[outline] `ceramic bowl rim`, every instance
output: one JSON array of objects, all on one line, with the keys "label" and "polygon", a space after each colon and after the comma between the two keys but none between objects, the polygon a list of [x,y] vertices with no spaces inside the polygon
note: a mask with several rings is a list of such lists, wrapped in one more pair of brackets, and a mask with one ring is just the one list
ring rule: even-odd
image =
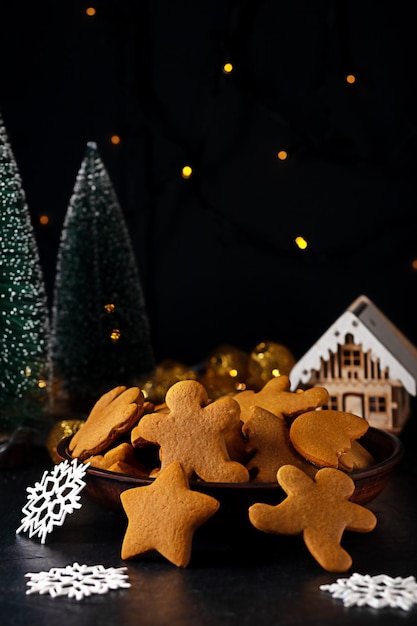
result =
[{"label": "ceramic bowl rim", "polygon": [[[390,442],[392,449],[391,454],[386,458],[367,468],[350,472],[348,475],[356,482],[367,478],[371,478],[398,464],[403,457],[404,451],[404,447],[402,441],[396,434],[370,426],[367,432],[362,439],[365,440],[368,434],[384,438]],[[190,480],[190,486],[198,486],[205,489],[221,489],[228,490],[232,489],[263,490],[270,490],[280,489],[278,482],[250,482],[236,483],[214,482]],[[129,485],[144,485],[151,484],[156,478],[143,476],[113,472],[109,470],[95,467],[90,465],[87,469],[87,474],[95,477],[104,478]],[[73,435],[70,435],[60,440],[56,447],[57,454],[63,460],[72,461],[77,457],[72,457],[68,449],[68,445]]]}]

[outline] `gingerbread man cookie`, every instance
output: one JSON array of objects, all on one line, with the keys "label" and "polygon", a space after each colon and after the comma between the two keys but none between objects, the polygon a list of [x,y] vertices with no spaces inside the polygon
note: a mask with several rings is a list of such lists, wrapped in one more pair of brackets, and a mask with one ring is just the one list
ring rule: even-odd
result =
[{"label": "gingerbread man cookie", "polygon": [[161,470],[175,460],[180,462],[189,478],[195,473],[200,478],[205,481],[222,482],[249,482],[249,472],[243,464],[232,460],[229,454],[226,441],[231,432],[240,424],[240,412],[238,403],[231,397],[223,397],[209,404],[207,392],[202,384],[193,380],[184,380],[176,383],[168,389],[165,400],[169,412],[145,414],[132,432],[132,442],[143,440],[158,444],[160,448]]},{"label": "gingerbread man cookie", "polygon": [[85,422],[72,438],[69,444],[69,449],[73,457],[83,460],[90,456],[98,454],[110,447],[121,435],[129,430],[137,421],[143,413],[144,396],[138,387],[117,386],[101,396],[92,409]]},{"label": "gingerbread man cookie", "polygon": [[248,419],[251,407],[256,405],[269,411],[279,417],[283,417],[290,420],[298,414],[320,407],[327,403],[328,399],[328,391],[324,388],[320,387],[316,387],[303,391],[291,392],[289,377],[285,375],[281,375],[270,380],[266,383],[260,391],[246,390],[238,393],[233,396],[238,403],[241,409],[241,421],[244,422]]},{"label": "gingerbread man cookie", "polygon": [[277,481],[287,494],[287,498],[276,506],[260,503],[256,503],[249,508],[249,519],[255,528],[268,533],[294,535],[302,533],[305,544],[311,554],[324,569],[333,572],[343,572],[351,568],[352,558],[340,545],[344,531],[369,532],[373,530],[377,522],[375,515],[363,506],[349,501],[355,489],[354,481],[345,473],[339,470],[327,467],[318,470],[313,480],[300,469],[291,465],[284,465],[277,472]]},{"label": "gingerbread man cookie", "polygon": [[152,484],[126,490],[119,496],[128,519],[128,525],[122,544],[121,559],[131,559],[154,550],[158,552],[178,567],[186,567],[190,562],[194,531],[215,514],[219,507],[219,502],[211,496],[195,491],[190,490],[188,480],[179,462],[173,462],[160,472]]},{"label": "gingerbread man cookie", "polygon": [[252,455],[246,465],[255,482],[276,482],[277,471],[282,465],[291,464],[299,467],[312,477],[318,469],[298,454],[293,447],[289,437],[288,427],[285,421],[263,408],[254,406],[249,417],[243,426],[242,430],[248,442],[248,450]]}]

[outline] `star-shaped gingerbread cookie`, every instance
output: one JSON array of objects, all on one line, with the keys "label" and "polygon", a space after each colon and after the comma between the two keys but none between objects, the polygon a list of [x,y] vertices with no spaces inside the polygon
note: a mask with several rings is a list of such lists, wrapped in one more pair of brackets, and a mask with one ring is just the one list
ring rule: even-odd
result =
[{"label": "star-shaped gingerbread cookie", "polygon": [[128,519],[128,525],[122,544],[121,559],[131,559],[155,550],[178,567],[186,567],[191,559],[192,543],[195,530],[215,514],[219,507],[219,503],[215,498],[199,492],[190,490],[187,476],[179,462],[173,462],[160,472],[152,484],[127,490],[121,493],[121,502]]},{"label": "star-shaped gingerbread cookie", "polygon": [[284,465],[277,472],[278,483],[289,496],[276,506],[257,502],[249,508],[249,519],[255,528],[268,533],[294,535],[302,533],[305,544],[311,554],[324,569],[333,572],[343,572],[349,569],[352,563],[351,557],[340,545],[344,531],[368,532],[374,529],[377,521],[375,516],[371,511],[360,505],[349,501],[355,487],[353,480],[341,470],[326,467],[318,470],[313,480],[300,469],[291,465]]},{"label": "star-shaped gingerbread cookie", "polygon": [[289,377],[285,375],[281,375],[270,380],[266,383],[260,391],[247,390],[239,392],[233,396],[240,406],[241,410],[241,421],[244,422],[248,419],[250,412],[252,406],[259,406],[269,411],[279,417],[290,419],[301,413],[318,408],[327,403],[328,399],[328,392],[325,388],[319,387],[315,387],[303,391],[291,392]]},{"label": "star-shaped gingerbread cookie", "polygon": [[131,440],[134,446],[136,440],[143,440],[158,444],[160,448],[160,457],[162,469],[174,461],[179,461],[184,469],[187,477],[191,478],[194,472],[201,480],[216,482],[249,482],[249,473],[246,467],[238,461],[231,460],[227,447],[227,440],[233,430],[240,427],[240,407],[233,398],[225,396],[213,402],[209,402],[207,392],[202,384],[193,380],[184,380],[176,383],[168,389],[165,400],[168,408],[168,413],[157,412],[144,415],[131,433]]}]

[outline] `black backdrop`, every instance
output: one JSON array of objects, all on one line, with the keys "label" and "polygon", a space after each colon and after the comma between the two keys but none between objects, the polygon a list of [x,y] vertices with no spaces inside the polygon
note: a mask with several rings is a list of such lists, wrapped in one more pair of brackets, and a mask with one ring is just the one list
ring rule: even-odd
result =
[{"label": "black backdrop", "polygon": [[[417,256],[416,164],[417,142],[417,67],[416,6],[410,2],[278,0],[113,0],[50,2],[2,0],[0,4],[0,109],[20,171],[36,233],[49,297],[52,293],[57,249],[65,212],[88,141],[96,141],[119,198],[132,238],[145,295],[157,359],[172,358],[191,364],[201,361],[212,348],[224,342],[249,350],[261,339],[285,343],[299,358],[359,294],[366,294],[413,342],[417,343],[416,305],[415,300],[417,274],[411,264]],[[293,241],[298,234],[306,238],[309,247],[301,252]],[[184,164],[193,166],[193,175],[187,181],[180,176]],[[228,76],[221,69],[228,60],[235,68]],[[85,14],[89,4],[98,10],[93,18]],[[39,217],[47,213],[50,223],[41,227]],[[279,161],[277,151],[286,150],[289,158]],[[114,133],[122,137],[119,145],[110,143]],[[353,85],[345,81],[349,73],[357,78]]]}]

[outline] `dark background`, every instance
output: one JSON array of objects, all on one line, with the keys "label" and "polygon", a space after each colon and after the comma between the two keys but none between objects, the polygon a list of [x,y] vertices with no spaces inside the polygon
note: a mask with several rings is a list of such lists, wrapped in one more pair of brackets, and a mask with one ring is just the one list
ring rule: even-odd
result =
[{"label": "dark background", "polygon": [[[270,340],[287,345],[299,359],[357,296],[365,293],[413,343],[417,343],[416,304],[417,273],[411,265],[417,257],[417,97],[416,92],[417,8],[412,2],[344,1],[113,0],[50,2],[2,0],[0,6],[0,110],[21,175],[37,238],[48,294],[51,300],[59,235],[87,142],[95,140],[119,198],[133,242],[144,291],[157,360],[172,358],[194,365],[221,342],[249,350],[259,341]],[[193,177],[184,181],[180,172],[184,164],[193,166]],[[299,234],[307,239],[307,250],[299,250],[293,241]],[[230,60],[235,70],[228,76],[221,69]],[[285,162],[276,158],[279,149],[289,152]],[[84,11],[91,4],[98,12],[89,18]],[[48,214],[50,223],[41,227],[39,217]],[[349,72],[357,76],[354,85],[345,81]],[[122,137],[119,145],[110,143],[114,133]]]}]

